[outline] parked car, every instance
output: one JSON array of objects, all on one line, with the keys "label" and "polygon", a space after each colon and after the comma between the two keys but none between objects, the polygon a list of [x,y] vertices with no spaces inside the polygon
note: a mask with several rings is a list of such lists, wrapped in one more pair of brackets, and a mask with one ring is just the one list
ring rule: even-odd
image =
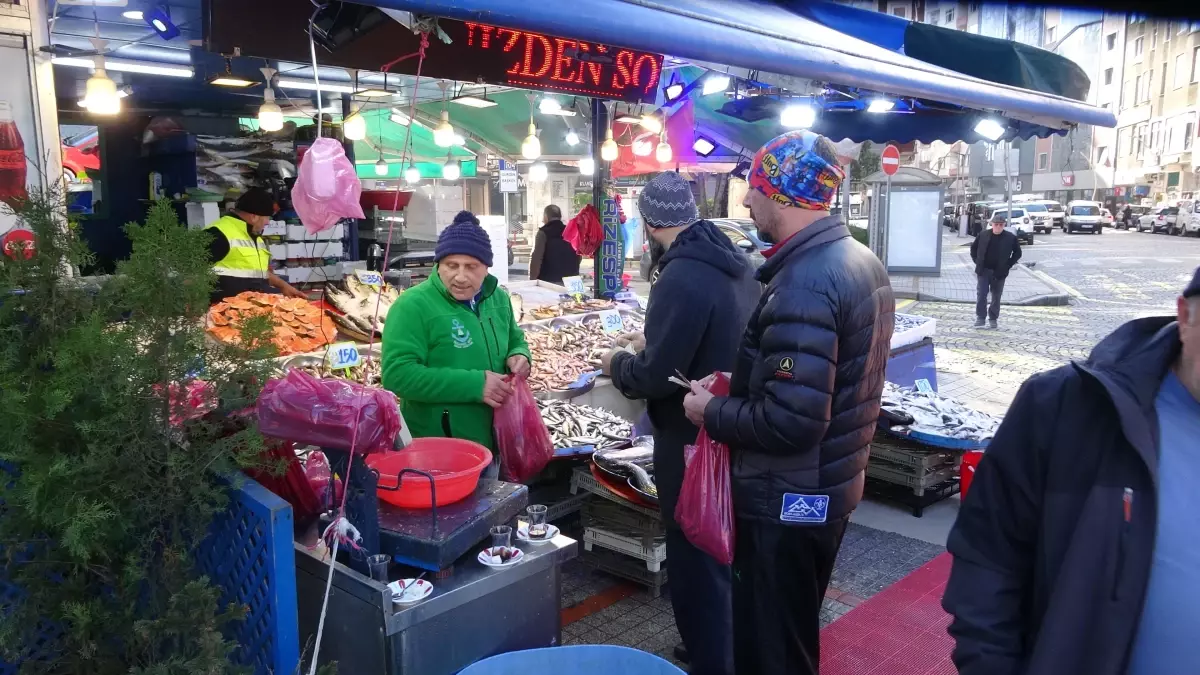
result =
[{"label": "parked car", "polygon": [[1179,207],[1178,221],[1180,234],[1185,236],[1193,234],[1200,235],[1200,200],[1180,204]]},{"label": "parked car", "polygon": [[[712,219],[711,221],[740,249],[747,255],[751,264],[756,268],[766,261],[761,252],[770,248],[770,244],[763,242],[759,237],[753,221],[748,219]],[[648,281],[652,284],[657,281],[659,274],[657,265],[652,266],[648,243],[643,243],[643,252],[640,263],[640,276],[643,281]]]},{"label": "parked car", "polygon": [[1141,216],[1150,212],[1150,208],[1142,206],[1131,205],[1129,206],[1131,217],[1130,221],[1127,227],[1123,219],[1125,207],[1119,207],[1115,216],[1115,227],[1119,229],[1128,229],[1137,227],[1138,222]]},{"label": "parked car", "polygon": [[62,160],[64,177],[68,183],[86,182],[91,180],[86,171],[99,169],[101,165],[98,140],[98,131],[94,128],[87,131],[62,140]]},{"label": "parked car", "polygon": [[1029,245],[1034,243],[1033,221],[1024,207],[1013,206],[1011,219],[1008,215],[1008,208],[1002,208],[996,209],[989,218],[989,222],[1004,222],[1006,230],[1014,233],[1019,240]]},{"label": "parked car", "polygon": [[1053,218],[1049,210],[1045,204],[1040,202],[1028,202],[1020,205],[1028,212],[1030,218],[1033,223],[1033,233],[1051,233],[1053,225]]},{"label": "parked car", "polygon": [[1059,202],[1052,200],[1036,200],[1028,203],[1040,204],[1045,207],[1050,217],[1052,227],[1062,227],[1066,214],[1065,210]]},{"label": "parked car", "polygon": [[1115,221],[1114,217],[1110,211],[1106,208],[1101,207],[1102,223],[1102,227],[1112,227],[1115,225]]},{"label": "parked car", "polygon": [[944,226],[953,230],[958,228],[958,218],[956,214],[956,208],[952,205],[944,205],[942,220]]},{"label": "parked car", "polygon": [[1139,218],[1137,228],[1139,232],[1148,231],[1155,234],[1162,232],[1174,233],[1178,217],[1178,208],[1170,206],[1156,207],[1149,213],[1143,215]]},{"label": "parked car", "polygon": [[1104,222],[1103,217],[1103,207],[1097,202],[1076,200],[1068,203],[1063,228],[1068,235],[1077,232],[1087,232],[1102,235]]}]

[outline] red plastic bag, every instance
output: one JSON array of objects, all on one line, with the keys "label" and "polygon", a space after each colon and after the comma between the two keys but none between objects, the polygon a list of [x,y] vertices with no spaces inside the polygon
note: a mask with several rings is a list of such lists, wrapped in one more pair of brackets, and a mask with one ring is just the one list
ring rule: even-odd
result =
[{"label": "red plastic bag", "polygon": [[[696,443],[685,448],[685,472],[680,494],[675,510],[675,520],[689,541],[721,563],[727,565],[732,564],[734,545],[734,519],[731,489],[731,472],[729,450],[725,444],[712,440],[701,426]],[[723,373],[717,373],[708,390],[716,396],[728,395],[730,381]]]},{"label": "red plastic bag", "polygon": [[[251,468],[245,472],[272,492],[289,503],[293,507],[295,522],[305,525],[320,514],[323,508],[319,494],[315,490],[296,456],[293,443],[267,437],[260,459],[264,461],[264,466]],[[276,472],[276,463],[281,461],[285,464],[285,470],[281,475]]]},{"label": "red plastic bag", "polygon": [[320,379],[298,369],[290,369],[285,377],[270,380],[260,394],[256,408],[260,431],[265,435],[323,447],[331,447],[349,450],[354,433],[354,424],[358,425],[355,452],[365,454],[391,450],[401,427],[401,420],[396,397],[389,391],[336,378]]},{"label": "red plastic bag", "polygon": [[554,455],[553,443],[543,421],[536,401],[524,377],[511,376],[507,378],[514,392],[494,414],[494,430],[501,458],[501,471],[503,479],[512,482],[523,483],[542,471]]},{"label": "red plastic bag", "polygon": [[603,240],[603,230],[600,219],[599,213],[593,205],[588,204],[573,218],[568,222],[563,234],[564,239],[571,244],[575,251],[582,256],[592,256]]}]

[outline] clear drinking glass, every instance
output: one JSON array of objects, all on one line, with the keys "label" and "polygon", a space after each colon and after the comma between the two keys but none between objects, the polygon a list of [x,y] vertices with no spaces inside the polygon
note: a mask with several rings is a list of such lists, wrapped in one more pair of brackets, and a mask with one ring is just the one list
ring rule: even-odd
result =
[{"label": "clear drinking glass", "polygon": [[536,504],[527,507],[527,513],[529,520],[528,537],[531,539],[541,539],[546,537],[548,533],[548,525],[546,521],[547,515],[548,507],[544,505]]},{"label": "clear drinking glass", "polygon": [[511,536],[512,530],[510,526],[506,525],[499,525],[491,527],[490,531],[493,549],[502,547],[509,548],[511,544]]},{"label": "clear drinking glass", "polygon": [[391,557],[385,554],[376,554],[368,557],[369,574],[372,579],[385,584],[388,583],[388,569]]}]

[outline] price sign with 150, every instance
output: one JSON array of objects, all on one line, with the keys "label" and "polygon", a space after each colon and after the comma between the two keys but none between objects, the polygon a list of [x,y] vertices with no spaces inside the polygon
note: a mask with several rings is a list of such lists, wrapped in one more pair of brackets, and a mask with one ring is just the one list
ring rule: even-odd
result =
[{"label": "price sign with 150", "polygon": [[350,342],[334,343],[328,348],[327,355],[327,359],[329,363],[329,367],[334,370],[341,369],[348,369],[360,365],[361,361],[361,356],[356,345]]}]

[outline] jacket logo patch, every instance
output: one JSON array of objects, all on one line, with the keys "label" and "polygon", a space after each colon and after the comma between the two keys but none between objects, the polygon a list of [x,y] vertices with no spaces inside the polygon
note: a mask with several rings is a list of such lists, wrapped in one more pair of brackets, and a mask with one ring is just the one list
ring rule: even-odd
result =
[{"label": "jacket logo patch", "polygon": [[822,495],[802,495],[790,493],[784,493],[780,518],[781,522],[796,523],[825,523],[827,519],[829,500],[828,496]]},{"label": "jacket logo patch", "polygon": [[793,358],[789,357],[783,357],[780,361],[779,366],[779,370],[783,372],[791,372],[794,366]]},{"label": "jacket logo patch", "polygon": [[471,347],[473,343],[472,337],[461,321],[453,318],[451,326],[451,336],[454,343],[454,347],[462,349]]}]

